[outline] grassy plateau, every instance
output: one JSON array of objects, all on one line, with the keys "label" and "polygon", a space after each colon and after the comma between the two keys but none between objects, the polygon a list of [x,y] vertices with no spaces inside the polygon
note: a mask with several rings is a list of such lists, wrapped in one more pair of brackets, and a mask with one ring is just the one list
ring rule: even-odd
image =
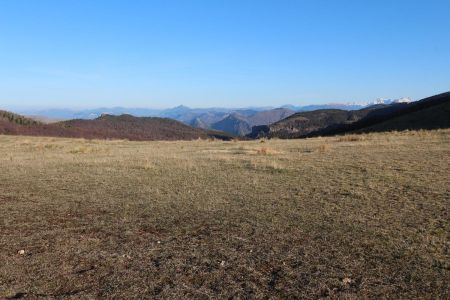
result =
[{"label": "grassy plateau", "polygon": [[134,142],[32,137],[0,136],[0,298],[22,299],[101,298],[219,299],[376,298],[450,298],[450,130],[434,130],[368,134],[298,140],[232,141]]}]

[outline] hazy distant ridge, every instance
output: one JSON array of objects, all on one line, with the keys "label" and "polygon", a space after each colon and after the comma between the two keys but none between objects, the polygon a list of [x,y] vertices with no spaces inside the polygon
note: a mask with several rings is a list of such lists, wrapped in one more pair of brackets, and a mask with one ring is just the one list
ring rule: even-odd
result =
[{"label": "hazy distant ridge", "polygon": [[110,108],[104,107],[92,109],[78,110],[67,109],[27,110],[19,110],[18,112],[24,115],[33,116],[40,120],[44,118],[52,120],[62,120],[83,119],[92,120],[106,114],[119,116],[125,114],[140,117],[153,117],[168,118],[176,120],[197,128],[223,130],[231,134],[238,135],[245,135],[251,132],[251,128],[255,126],[269,125],[284,119],[297,112],[305,112],[324,109],[358,110],[371,105],[378,104],[402,103],[410,101],[408,97],[394,100],[380,99],[366,103],[346,103],[342,104],[336,103],[303,106],[285,105],[279,108],[267,107],[235,108],[192,108],[181,105],[173,108],[165,109],[134,108],[116,107]]}]

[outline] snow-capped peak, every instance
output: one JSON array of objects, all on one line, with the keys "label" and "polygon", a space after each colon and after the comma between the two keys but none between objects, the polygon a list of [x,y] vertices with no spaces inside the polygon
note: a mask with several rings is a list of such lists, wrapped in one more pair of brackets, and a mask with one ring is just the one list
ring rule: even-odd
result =
[{"label": "snow-capped peak", "polygon": [[369,103],[369,105],[385,104],[387,104],[391,102],[392,100],[390,99],[382,98],[378,98],[372,102]]},{"label": "snow-capped peak", "polygon": [[383,104],[388,105],[386,104],[399,103],[409,103],[413,101],[408,97],[401,97],[403,98],[393,99],[379,98],[371,102],[367,103],[367,106]]},{"label": "snow-capped peak", "polygon": [[408,103],[412,102],[411,98],[407,97],[404,97],[400,98],[395,100],[394,99],[392,103]]}]

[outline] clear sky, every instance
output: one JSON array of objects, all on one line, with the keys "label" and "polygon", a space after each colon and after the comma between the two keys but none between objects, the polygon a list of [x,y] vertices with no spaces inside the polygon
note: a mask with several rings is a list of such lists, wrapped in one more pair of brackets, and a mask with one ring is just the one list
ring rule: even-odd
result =
[{"label": "clear sky", "polygon": [[79,107],[112,106],[141,107],[167,107],[182,104],[193,107],[212,107],[276,106],[289,103],[298,105],[331,102],[366,101],[381,97],[393,98],[407,96],[415,99],[450,90],[450,0],[369,0],[365,1],[329,0],[292,1],[276,0],[205,0],[161,1],[139,0],[0,0],[0,106]]}]

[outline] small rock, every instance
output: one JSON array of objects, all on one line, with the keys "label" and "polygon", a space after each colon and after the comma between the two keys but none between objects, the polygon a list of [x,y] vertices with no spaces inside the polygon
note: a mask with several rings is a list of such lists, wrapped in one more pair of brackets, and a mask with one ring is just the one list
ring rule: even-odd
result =
[{"label": "small rock", "polygon": [[225,261],[221,261],[220,266],[223,267],[225,266]]},{"label": "small rock", "polygon": [[352,283],[352,279],[348,278],[345,278],[341,281],[344,282],[342,283],[346,285]]},{"label": "small rock", "polygon": [[25,250],[19,250],[18,253],[20,255],[24,255],[25,254]]},{"label": "small rock", "polygon": [[24,292],[18,292],[16,293],[12,293],[8,296],[6,296],[6,299],[20,299],[26,296],[28,294]]}]

